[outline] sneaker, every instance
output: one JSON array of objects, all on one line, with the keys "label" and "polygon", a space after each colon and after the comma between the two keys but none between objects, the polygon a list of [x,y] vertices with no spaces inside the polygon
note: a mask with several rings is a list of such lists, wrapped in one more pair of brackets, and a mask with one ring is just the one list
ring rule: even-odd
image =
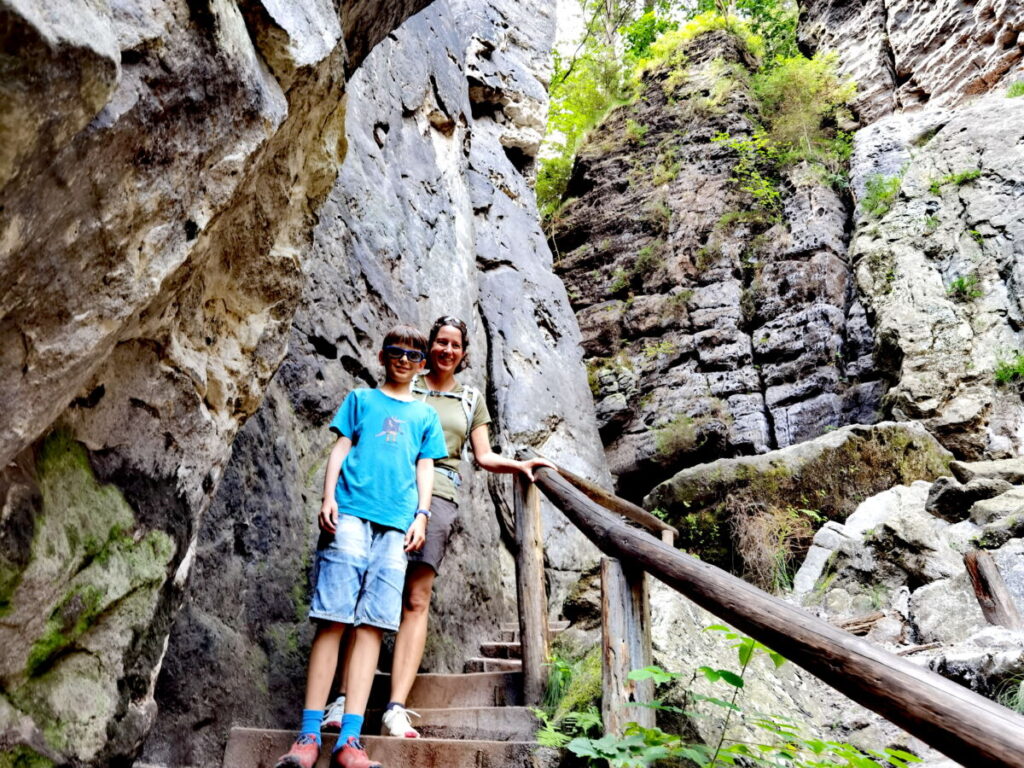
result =
[{"label": "sneaker", "polygon": [[341,694],[334,702],[330,704],[325,712],[321,725],[321,729],[325,731],[340,731],[345,705],[345,695]]},{"label": "sneaker", "polygon": [[297,738],[289,751],[277,761],[274,768],[314,768],[320,753],[320,746],[315,734],[309,733],[304,733]]},{"label": "sneaker", "polygon": [[333,753],[331,761],[332,768],[382,768],[381,764],[370,759],[361,743],[355,736],[348,738],[346,744]]},{"label": "sneaker", "polygon": [[411,726],[409,714],[420,718],[419,714],[402,706],[398,705],[386,711],[382,718],[382,735],[387,735],[395,737],[414,738],[420,738],[420,733]]}]

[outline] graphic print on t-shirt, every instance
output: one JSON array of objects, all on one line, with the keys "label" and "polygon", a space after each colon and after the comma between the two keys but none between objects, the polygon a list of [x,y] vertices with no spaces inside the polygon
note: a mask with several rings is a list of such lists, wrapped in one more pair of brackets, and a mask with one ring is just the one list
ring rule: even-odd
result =
[{"label": "graphic print on t-shirt", "polygon": [[404,421],[388,415],[384,420],[382,431],[377,433],[376,437],[385,436],[385,442],[396,442],[401,433],[401,425]]}]

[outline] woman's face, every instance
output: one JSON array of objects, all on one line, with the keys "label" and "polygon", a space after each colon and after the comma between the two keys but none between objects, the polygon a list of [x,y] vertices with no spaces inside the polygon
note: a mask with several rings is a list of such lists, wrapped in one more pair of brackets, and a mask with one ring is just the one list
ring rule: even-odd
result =
[{"label": "woman's face", "polygon": [[440,328],[429,351],[430,370],[439,373],[454,373],[465,354],[464,350],[462,334],[458,328],[446,325]]}]

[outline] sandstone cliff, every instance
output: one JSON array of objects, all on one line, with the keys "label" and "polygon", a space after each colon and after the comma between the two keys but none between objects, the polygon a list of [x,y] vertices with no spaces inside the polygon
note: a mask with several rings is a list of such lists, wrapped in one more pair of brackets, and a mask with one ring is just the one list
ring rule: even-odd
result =
[{"label": "sandstone cliff", "polygon": [[848,202],[840,193],[797,168],[789,174],[784,211],[778,223],[759,211],[732,178],[736,156],[727,146],[711,141],[719,133],[751,136],[758,107],[749,89],[750,55],[733,35],[717,31],[697,38],[680,54],[686,65],[658,67],[644,76],[642,91],[631,104],[616,108],[590,136],[578,160],[566,194],[569,199],[554,221],[552,240],[559,256],[556,268],[568,285],[580,322],[602,434],[620,494],[637,498],[678,468],[721,456],[756,453],[800,442],[843,424],[875,422],[883,386],[871,362],[872,337],[846,261]]},{"label": "sandstone cliff", "polygon": [[[258,414],[244,427],[201,532],[192,589],[172,635],[157,694],[162,717],[146,745],[145,759],[167,765],[203,765],[218,759],[232,723],[292,728],[302,696],[309,629],[304,614],[326,451],[334,439],[325,429],[342,396],[352,387],[374,385],[382,374],[375,353],[384,330],[400,318],[426,327],[441,313],[464,317],[471,327],[470,366],[461,376],[483,390],[493,417],[494,443],[503,449],[528,443],[587,474],[600,474],[603,463],[578,347],[579,336],[562,285],[551,273],[551,257],[538,223],[528,179],[545,124],[547,60],[554,20],[542,3],[493,3],[487,6],[438,0],[378,46],[348,84],[347,130],[348,156],[315,226],[313,250],[305,266],[305,290],[291,329],[288,353]],[[490,483],[466,464],[466,492],[451,550],[436,585],[425,665],[431,671],[457,671],[499,621],[515,619],[514,569],[509,551],[506,482]],[[553,606],[593,557],[593,550],[550,509],[544,516]]]},{"label": "sandstone cliff", "polygon": [[[526,440],[554,451],[572,446],[580,470],[600,473],[601,457],[586,445],[593,427],[584,408],[558,418],[553,393],[587,392],[561,285],[544,270],[545,250],[524,177],[543,126],[549,11],[528,5],[513,24],[500,9],[460,7],[465,32],[457,33],[447,9],[412,32],[443,41],[430,67],[414,42],[405,47],[406,72],[382,66],[354,100],[365,116],[352,139],[358,150],[347,193],[334,185],[345,151],[346,82],[375,45],[426,2],[315,3],[300,10],[281,3],[0,4],[9,65],[0,88],[0,281],[0,379],[3,516],[0,531],[0,733],[12,756],[60,763],[107,764],[135,754],[155,717],[154,689],[170,629],[194,564],[224,611],[190,605],[184,621],[219,629],[235,616],[237,580],[257,580],[268,566],[292,569],[256,596],[295,625],[311,535],[302,496],[320,456],[321,417],[353,382],[373,383],[371,350],[383,325],[396,319],[426,321],[444,309],[477,318],[475,382],[485,382],[503,445]],[[236,646],[215,649],[271,676],[246,680],[257,691],[290,679],[301,653],[291,646],[290,666],[248,639],[245,626]],[[205,528],[202,518],[219,486],[237,429],[258,410],[289,343],[296,349],[246,435]],[[215,679],[203,674],[198,699],[218,703],[248,690],[233,679]],[[479,566],[487,593],[502,603],[500,555]],[[571,574],[585,550],[569,541],[552,566]],[[481,503],[482,541],[497,551],[497,525]],[[186,649],[168,662],[186,680],[197,680]],[[388,204],[406,205],[411,199],[404,238]],[[219,749],[200,737],[195,758],[206,761]],[[542,47],[520,56],[513,50],[530,37]]]}]

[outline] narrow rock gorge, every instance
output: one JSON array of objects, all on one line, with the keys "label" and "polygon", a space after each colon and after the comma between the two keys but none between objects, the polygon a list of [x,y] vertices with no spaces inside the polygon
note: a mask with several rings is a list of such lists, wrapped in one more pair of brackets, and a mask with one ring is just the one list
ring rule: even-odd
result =
[{"label": "narrow rock gorge", "polygon": [[[506,454],[527,445],[662,516],[681,530],[677,545],[991,698],[1024,673],[1021,633],[992,625],[976,603],[964,557],[981,552],[997,565],[1017,606],[1024,608],[1024,494],[1024,96],[1024,15],[1014,0],[939,5],[921,0],[804,0],[793,39],[804,54],[833,52],[837,78],[857,84],[848,101],[822,118],[841,165],[775,162],[777,200],[740,177],[773,118],[756,79],[766,60],[754,38],[719,23],[637,72],[635,93],[613,104],[579,144],[559,208],[542,222],[534,191],[548,123],[557,5],[543,0],[320,0],[299,6],[270,0],[180,0],[87,2],[0,0],[0,424],[0,767],[143,765],[173,768],[219,765],[231,725],[293,728],[311,633],[305,614],[330,418],[347,390],[380,382],[376,350],[389,325],[456,314],[470,325],[468,381],[486,395],[494,447]],[[466,468],[465,501],[434,600],[424,669],[451,672],[516,609],[511,480]],[[750,679],[751,698],[866,748],[887,745],[921,754],[928,768],[956,768],[936,753],[792,667]],[[592,645],[600,601],[593,588],[598,553],[554,507],[542,509],[550,612],[575,622],[567,636]],[[736,655],[699,630],[713,621],[676,594],[655,586],[652,622],[656,662],[684,675]],[[713,726],[684,718],[663,724],[709,742]],[[688,687],[667,686],[665,700],[685,705]]]}]

